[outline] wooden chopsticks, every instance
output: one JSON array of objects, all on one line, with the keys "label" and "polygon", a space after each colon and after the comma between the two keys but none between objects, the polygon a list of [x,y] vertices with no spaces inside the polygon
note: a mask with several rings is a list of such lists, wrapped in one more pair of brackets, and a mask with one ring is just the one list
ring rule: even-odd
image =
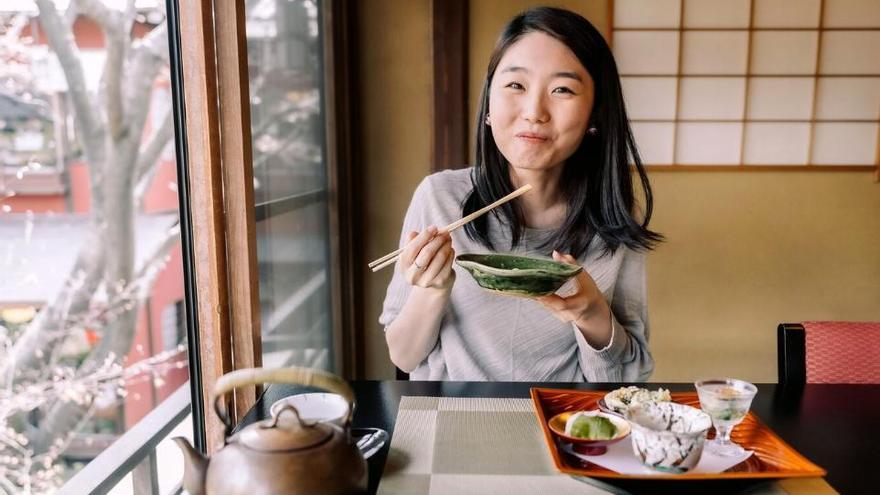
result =
[{"label": "wooden chopsticks", "polygon": [[[466,224],[498,206],[507,202],[527,192],[533,188],[530,184],[526,184],[513,192],[483,208],[468,215],[438,230],[438,234],[452,231]],[[374,273],[396,262],[403,249],[402,247],[393,252],[387,254],[369,263],[368,265]]]}]

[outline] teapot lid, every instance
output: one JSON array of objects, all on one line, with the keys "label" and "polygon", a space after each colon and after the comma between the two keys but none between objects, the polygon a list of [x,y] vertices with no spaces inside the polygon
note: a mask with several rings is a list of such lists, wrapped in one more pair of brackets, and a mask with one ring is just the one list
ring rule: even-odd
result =
[{"label": "teapot lid", "polygon": [[245,446],[257,451],[274,452],[309,449],[325,443],[331,439],[338,427],[324,423],[312,423],[301,420],[295,409],[291,405],[283,408],[273,417],[254,424],[246,428],[239,433],[239,442]]}]

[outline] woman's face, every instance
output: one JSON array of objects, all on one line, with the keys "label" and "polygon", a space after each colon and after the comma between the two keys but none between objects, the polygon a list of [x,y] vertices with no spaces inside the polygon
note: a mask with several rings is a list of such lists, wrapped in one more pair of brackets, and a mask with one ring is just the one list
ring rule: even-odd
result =
[{"label": "woman's face", "polygon": [[574,54],[565,44],[542,32],[533,32],[525,35],[507,49],[497,68],[490,88],[488,121],[495,141],[501,152],[515,169],[534,170],[548,170],[561,164],[576,151],[587,130],[594,99],[594,85],[590,75]]}]

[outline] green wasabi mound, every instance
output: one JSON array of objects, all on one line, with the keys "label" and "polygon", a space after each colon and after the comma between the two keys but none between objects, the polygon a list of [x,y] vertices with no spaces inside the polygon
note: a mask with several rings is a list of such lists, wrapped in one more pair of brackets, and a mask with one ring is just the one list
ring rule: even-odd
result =
[{"label": "green wasabi mound", "polygon": [[570,436],[593,440],[607,440],[615,437],[617,433],[617,428],[611,421],[604,417],[581,415],[574,419],[571,425]]}]

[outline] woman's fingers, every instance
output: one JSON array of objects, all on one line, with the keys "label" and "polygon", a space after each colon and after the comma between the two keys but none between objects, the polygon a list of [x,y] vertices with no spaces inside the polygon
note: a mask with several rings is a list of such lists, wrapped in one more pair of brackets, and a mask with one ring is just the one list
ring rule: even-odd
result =
[{"label": "woman's fingers", "polygon": [[[589,292],[593,292],[589,290],[596,285],[586,270],[582,270],[574,279],[577,288],[576,293],[578,293],[586,289]],[[579,265],[578,261],[575,258],[568,254],[559,253],[554,250],[552,255],[553,255],[554,260],[574,265]]]},{"label": "woman's fingers", "polygon": [[[575,280],[578,288],[574,293],[569,294],[565,297],[556,294],[552,294],[538,299],[543,305],[556,314],[561,319],[565,321],[571,321],[575,319],[574,313],[580,301],[580,287],[583,287],[582,281],[578,279],[586,272],[581,272]],[[578,261],[568,254],[560,253],[554,250],[552,254],[553,259],[557,261],[577,265]]]},{"label": "woman's fingers", "polygon": [[555,294],[551,294],[537,299],[544,305],[544,306],[553,311],[558,312],[564,312],[572,310],[573,305],[571,300]]},{"label": "woman's fingers", "polygon": [[566,254],[560,253],[554,250],[552,254],[554,260],[575,265],[578,264],[577,260],[572,256],[570,254]]},{"label": "woman's fingers", "polygon": [[444,244],[444,247],[435,253],[431,259],[429,265],[424,270],[420,280],[425,286],[434,285],[434,279],[437,278],[447,261],[449,251]]},{"label": "woman's fingers", "polygon": [[451,262],[454,257],[451,235],[447,233],[438,234],[436,226],[432,226],[420,233],[410,232],[407,236],[408,241],[402,253],[400,266],[407,280],[410,284],[423,287],[440,286],[447,286],[450,277]]},{"label": "woman's fingers", "polygon": [[453,248],[450,243],[448,256],[446,262],[443,267],[441,271],[440,276],[445,278],[449,276],[449,274],[453,271],[453,267],[455,258],[455,252],[454,248]]},{"label": "woman's fingers", "polygon": [[[541,298],[541,302],[559,318],[565,321],[580,321],[585,316],[606,304],[602,295],[591,276],[586,270],[582,270],[573,280],[575,289],[573,293],[568,294],[563,297],[555,294]],[[579,264],[575,258],[567,254],[563,254],[553,251],[554,260],[575,265]]]},{"label": "woman's fingers", "polygon": [[455,279],[455,270],[452,268],[455,263],[455,250],[450,242],[449,251],[446,256],[446,260],[436,279],[440,287],[448,287]]},{"label": "woman's fingers", "polygon": [[403,262],[403,268],[406,269],[415,261],[417,256],[424,246],[430,242],[435,236],[437,232],[437,226],[431,226],[426,229],[409,240],[405,246],[401,254],[400,258]]},{"label": "woman's fingers", "polygon": [[539,302],[551,309],[558,310],[562,310],[566,309],[566,304],[564,299],[559,296],[555,294],[548,295],[537,298]]},{"label": "woman's fingers", "polygon": [[434,257],[444,245],[451,242],[451,236],[447,233],[437,235],[423,246],[414,259],[413,262],[420,270],[425,270],[431,264]]},{"label": "woman's fingers", "polygon": [[[440,288],[449,287],[456,276],[452,272],[452,263],[455,254],[450,238],[446,242],[441,244],[441,247],[431,255],[430,259],[419,269],[415,263],[405,270],[405,274],[410,284],[417,286],[426,288],[431,287]],[[421,259],[428,250],[429,244],[418,256],[420,266],[422,262]]]},{"label": "woman's fingers", "polygon": [[537,300],[560,319],[566,322],[575,320],[576,318],[572,310],[572,305],[570,301],[555,294],[541,297]]}]

